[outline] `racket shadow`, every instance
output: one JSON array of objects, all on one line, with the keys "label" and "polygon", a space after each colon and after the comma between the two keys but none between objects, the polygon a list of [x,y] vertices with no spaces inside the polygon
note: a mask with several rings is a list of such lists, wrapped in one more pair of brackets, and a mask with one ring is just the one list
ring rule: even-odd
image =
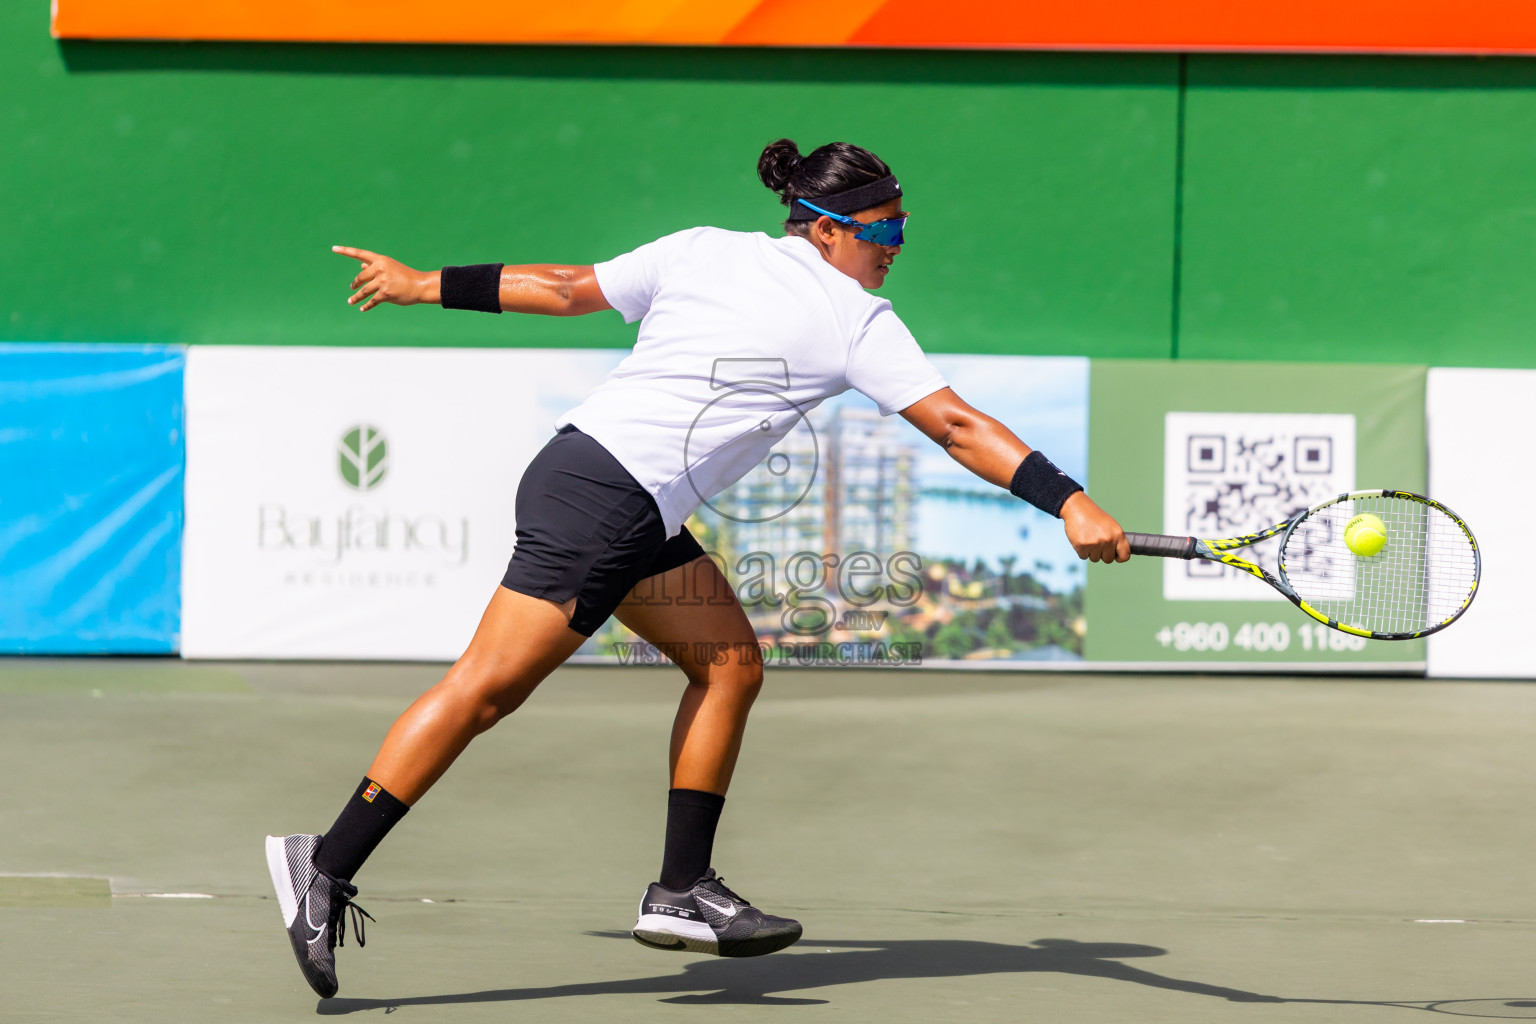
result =
[{"label": "racket shadow", "polygon": [[1353,1005],[1385,1006],[1428,1011],[1457,1016],[1504,1019],[1536,1019],[1536,998],[1493,998],[1423,1001],[1380,1001],[1309,999],[1301,998],[1284,1000],[1285,1002],[1344,1006]]},{"label": "racket shadow", "polygon": [[[1124,959],[1163,956],[1167,951],[1151,945],[1044,938],[1025,945],[963,940],[803,940],[799,947],[809,950],[748,959],[717,959],[689,962],[678,972],[644,978],[546,986],[523,987],[389,999],[335,998],[318,1003],[317,1014],[332,1015],[399,1007],[556,999],[595,995],[654,995],[664,1002],[688,1004],[801,1005],[828,1003],[827,999],[780,993],[798,993],[836,986],[897,979],[944,979],[996,974],[1045,972],[1095,977],[1241,1002],[1287,1002],[1278,997],[1162,975],[1119,962]],[[628,933],[594,933],[602,936],[629,939]]]}]

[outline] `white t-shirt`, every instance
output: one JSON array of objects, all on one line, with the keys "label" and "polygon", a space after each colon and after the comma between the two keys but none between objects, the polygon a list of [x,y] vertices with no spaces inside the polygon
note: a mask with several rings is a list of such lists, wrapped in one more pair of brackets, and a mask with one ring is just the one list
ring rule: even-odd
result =
[{"label": "white t-shirt", "polygon": [[603,297],[630,322],[642,320],[634,350],[582,403],[558,419],[557,427],[570,423],[597,440],[655,498],[670,538],[701,502],[714,496],[747,474],[807,411],[852,387],[872,399],[887,416],[948,385],[890,306],[826,262],[807,239],[700,227],[669,235],[594,268]]}]

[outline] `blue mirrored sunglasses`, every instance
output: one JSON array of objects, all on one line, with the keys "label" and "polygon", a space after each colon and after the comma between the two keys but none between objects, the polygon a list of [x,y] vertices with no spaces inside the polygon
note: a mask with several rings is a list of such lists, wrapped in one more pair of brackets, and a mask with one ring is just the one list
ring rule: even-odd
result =
[{"label": "blue mirrored sunglasses", "polygon": [[868,241],[881,246],[898,246],[904,243],[903,229],[908,216],[884,219],[869,223],[860,222],[849,216],[835,213],[817,206],[803,199],[798,199],[797,202],[817,213],[826,216],[839,223],[861,229],[855,235],[856,239]]}]

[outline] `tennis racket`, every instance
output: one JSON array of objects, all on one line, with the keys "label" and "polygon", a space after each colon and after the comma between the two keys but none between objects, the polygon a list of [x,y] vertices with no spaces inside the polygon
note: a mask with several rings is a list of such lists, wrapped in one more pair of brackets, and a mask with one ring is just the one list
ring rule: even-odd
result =
[{"label": "tennis racket", "polygon": [[[1463,615],[1476,594],[1480,575],[1480,555],[1474,536],[1462,519],[1438,501],[1403,490],[1369,490],[1340,494],[1261,532],[1219,540],[1152,534],[1126,533],[1132,554],[1222,563],[1263,580],[1316,620],[1344,632],[1373,639],[1398,640],[1422,637],[1444,628]],[[1379,553],[1368,557],[1355,554],[1345,543],[1344,530],[1351,519],[1366,512],[1376,515],[1384,523],[1387,541]],[[1279,535],[1278,576],[1230,552]]]}]

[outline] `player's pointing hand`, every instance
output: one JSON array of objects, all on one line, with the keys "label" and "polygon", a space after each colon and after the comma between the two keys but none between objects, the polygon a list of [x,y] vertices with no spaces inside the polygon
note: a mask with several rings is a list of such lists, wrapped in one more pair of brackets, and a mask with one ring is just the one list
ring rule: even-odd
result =
[{"label": "player's pointing hand", "polygon": [[350,286],[356,292],[348,300],[348,304],[363,303],[360,308],[363,313],[383,302],[404,306],[435,300],[429,295],[431,275],[418,271],[384,255],[365,250],[342,246],[333,246],[331,251],[359,260],[362,265]]},{"label": "player's pointing hand", "polygon": [[1079,491],[1070,496],[1062,506],[1061,511],[1067,538],[1080,558],[1096,562],[1126,562],[1130,556],[1129,542],[1117,521],[1093,502],[1085,492]]}]

